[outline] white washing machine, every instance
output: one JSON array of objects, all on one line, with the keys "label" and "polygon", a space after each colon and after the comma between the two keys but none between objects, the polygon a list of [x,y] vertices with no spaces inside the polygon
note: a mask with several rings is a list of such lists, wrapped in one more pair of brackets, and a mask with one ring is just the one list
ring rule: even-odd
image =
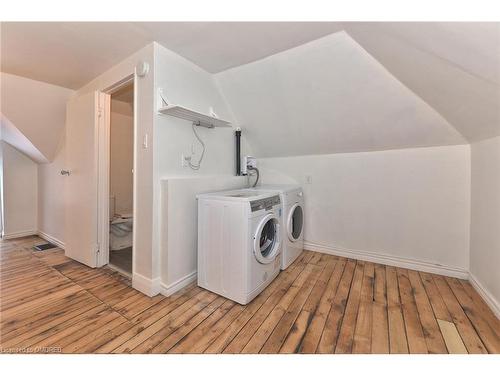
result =
[{"label": "white washing machine", "polygon": [[203,194],[198,195],[198,285],[204,288],[244,305],[248,303],[258,295],[280,272],[282,238],[281,234],[282,210],[280,195],[274,192],[234,190],[222,192]]},{"label": "white washing machine", "polygon": [[248,191],[258,191],[279,192],[283,206],[282,225],[282,246],[281,269],[284,270],[302,253],[304,245],[304,200],[302,188],[298,185],[263,185],[252,188],[246,189]]}]

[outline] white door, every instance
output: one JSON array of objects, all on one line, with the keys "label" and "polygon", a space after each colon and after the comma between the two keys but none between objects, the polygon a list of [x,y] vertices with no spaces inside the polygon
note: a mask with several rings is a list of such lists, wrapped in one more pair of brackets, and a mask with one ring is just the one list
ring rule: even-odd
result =
[{"label": "white door", "polygon": [[99,99],[102,94],[98,92],[92,92],[73,99],[67,104],[66,139],[66,168],[65,201],[66,205],[65,218],[65,255],[90,267],[97,267],[98,258],[98,153]]}]

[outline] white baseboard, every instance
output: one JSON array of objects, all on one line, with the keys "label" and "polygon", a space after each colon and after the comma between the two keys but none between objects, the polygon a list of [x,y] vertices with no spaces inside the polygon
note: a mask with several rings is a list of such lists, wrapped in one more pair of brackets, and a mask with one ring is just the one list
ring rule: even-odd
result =
[{"label": "white baseboard", "polygon": [[478,293],[490,308],[498,319],[500,319],[500,303],[494,297],[478,280],[475,276],[470,273],[469,276],[469,281],[473,287]]},{"label": "white baseboard", "polygon": [[304,241],[304,249],[338,256],[377,263],[420,271],[438,274],[463,279],[469,279],[469,274],[468,270],[455,267],[438,264],[406,258],[398,257],[390,255],[364,251],[348,249],[311,243],[312,242]]},{"label": "white baseboard", "polygon": [[65,249],[65,243],[60,240],[44,232],[40,231],[39,230],[36,234],[47,241],[56,245],[60,248],[63,249]]},{"label": "white baseboard", "polygon": [[168,285],[161,283],[161,287],[160,292],[162,295],[169,296],[190,284],[191,283],[196,280],[197,276],[197,272],[195,271],[190,274],[189,274],[174,282]]},{"label": "white baseboard", "polygon": [[145,294],[150,297],[157,295],[160,291],[160,278],[151,279],[135,272],[132,276],[132,287],[137,290]]},{"label": "white baseboard", "polygon": [[26,231],[22,231],[5,234],[3,235],[3,239],[6,240],[19,238],[31,236],[33,235],[37,235],[37,231],[35,230],[30,230]]}]

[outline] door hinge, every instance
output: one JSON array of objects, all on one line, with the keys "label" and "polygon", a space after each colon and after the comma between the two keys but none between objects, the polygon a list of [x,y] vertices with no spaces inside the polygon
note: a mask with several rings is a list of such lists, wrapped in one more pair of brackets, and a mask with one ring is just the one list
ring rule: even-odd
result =
[{"label": "door hinge", "polygon": [[103,109],[102,108],[98,108],[98,116],[99,118],[102,117]]}]

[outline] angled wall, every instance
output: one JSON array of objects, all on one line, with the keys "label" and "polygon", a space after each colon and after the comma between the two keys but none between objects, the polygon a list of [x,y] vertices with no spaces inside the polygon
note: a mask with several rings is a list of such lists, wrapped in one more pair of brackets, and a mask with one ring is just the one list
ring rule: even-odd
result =
[{"label": "angled wall", "polygon": [[454,22],[423,23],[402,22],[398,23],[350,23],[346,25],[346,31],[392,74],[435,109],[445,118],[470,142],[476,141],[500,135],[500,23]]},{"label": "angled wall", "polygon": [[267,157],[366,151],[445,145],[464,144],[465,140],[444,118],[396,79],[345,32],[339,32],[264,59],[220,73],[215,76],[238,122],[257,156]]},{"label": "angled wall", "polygon": [[45,158],[45,162],[54,160],[65,126],[66,103],[73,90],[1,72],[0,80],[1,84],[1,103],[0,108],[2,113]]}]

